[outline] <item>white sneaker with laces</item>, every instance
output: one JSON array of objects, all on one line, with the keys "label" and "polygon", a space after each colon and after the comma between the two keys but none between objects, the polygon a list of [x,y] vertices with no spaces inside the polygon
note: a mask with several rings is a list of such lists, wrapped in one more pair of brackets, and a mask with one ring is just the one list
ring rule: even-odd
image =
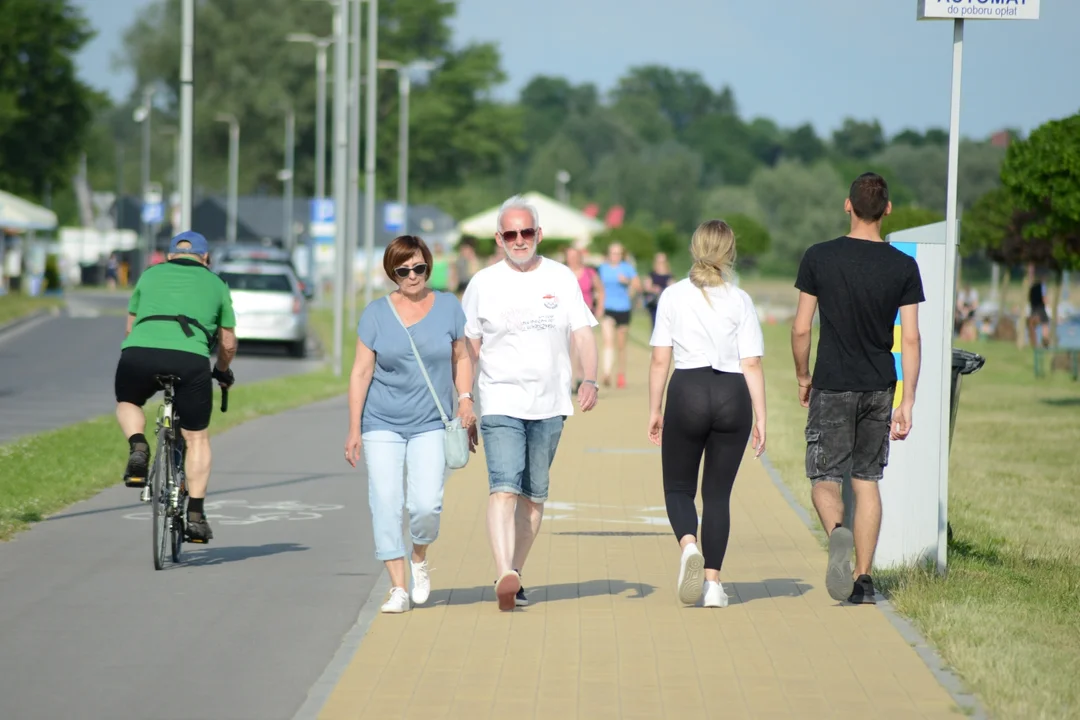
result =
[{"label": "white sneaker with laces", "polygon": [[403,588],[393,587],[387,600],[381,607],[381,612],[386,613],[404,613],[409,609],[410,605],[409,593]]},{"label": "white sneaker with laces", "polygon": [[704,584],[703,599],[703,607],[713,607],[722,608],[728,606],[729,598],[725,592],[720,582],[715,582],[706,580]]},{"label": "white sneaker with laces", "polygon": [[430,578],[428,565],[426,560],[419,563],[411,562],[411,567],[413,583],[413,588],[411,594],[412,602],[417,605],[421,605],[427,602],[430,595]]},{"label": "white sneaker with laces", "polygon": [[680,601],[688,605],[693,605],[698,601],[702,593],[704,578],[704,560],[695,543],[689,543],[684,549],[681,557],[677,588]]}]

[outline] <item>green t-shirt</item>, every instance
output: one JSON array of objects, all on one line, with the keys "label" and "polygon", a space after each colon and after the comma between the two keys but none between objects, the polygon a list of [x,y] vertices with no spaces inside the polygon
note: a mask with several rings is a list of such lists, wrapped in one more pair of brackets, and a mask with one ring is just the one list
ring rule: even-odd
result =
[{"label": "green t-shirt", "polygon": [[178,322],[159,320],[140,322],[143,318],[158,315],[182,315],[195,319],[215,338],[220,328],[235,328],[235,318],[230,291],[226,283],[216,274],[195,260],[180,258],[149,267],[141,276],[131,296],[128,308],[129,313],[135,315],[135,326],[122,344],[122,348],[135,347],[176,350],[194,353],[210,358],[207,336],[197,327],[191,325],[192,337],[187,337]]},{"label": "green t-shirt", "polygon": [[433,258],[433,260],[429,282],[431,288],[437,290],[448,290],[449,272],[449,261],[444,258],[441,257],[437,258]]}]

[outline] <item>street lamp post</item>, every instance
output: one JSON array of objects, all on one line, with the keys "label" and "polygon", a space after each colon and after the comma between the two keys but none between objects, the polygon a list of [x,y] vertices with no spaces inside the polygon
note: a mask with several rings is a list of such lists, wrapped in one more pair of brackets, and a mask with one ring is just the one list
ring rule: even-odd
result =
[{"label": "street lamp post", "polygon": [[359,209],[361,102],[360,90],[362,65],[361,56],[362,0],[349,0],[353,5],[351,19],[351,27],[350,88],[349,92],[350,104],[348,142],[348,207],[346,247],[346,282],[349,328],[355,328],[357,324],[357,297],[355,263],[359,232]]},{"label": "street lamp post", "polygon": [[229,152],[228,205],[227,245],[235,245],[237,238],[238,181],[239,163],[238,155],[239,149],[239,124],[234,115],[227,113],[220,113],[216,115],[216,121],[229,124]]},{"label": "street lamp post", "polygon": [[377,65],[381,69],[394,70],[398,73],[399,89],[399,126],[398,201],[401,207],[402,217],[402,231],[408,233],[409,142],[409,115],[411,91],[411,73],[415,71],[429,71],[435,68],[435,64],[427,61],[416,61],[405,64],[388,60],[380,60]]},{"label": "street lamp post", "polygon": [[368,4],[367,70],[366,74],[365,163],[365,199],[364,226],[366,260],[365,267],[365,305],[370,304],[373,298],[374,268],[374,239],[376,142],[377,118],[376,111],[377,107],[378,17],[378,0],[367,0]]},{"label": "street lamp post", "polygon": [[142,172],[140,214],[142,241],[145,248],[145,255],[142,264],[144,268],[148,266],[149,256],[151,252],[150,225],[146,219],[146,204],[150,188],[151,156],[151,133],[153,86],[146,86],[143,91],[143,104],[137,108],[134,113],[135,121],[142,124]]},{"label": "street lamp post", "polygon": [[179,185],[181,217],[179,232],[191,230],[193,198],[192,190],[193,180],[193,84],[194,24],[194,0],[183,0],[182,11],[182,42],[180,78],[181,91],[180,104],[180,150]]},{"label": "street lamp post", "polygon": [[333,124],[334,148],[333,177],[333,187],[335,214],[335,262],[333,352],[333,371],[338,377],[342,374],[343,328],[344,313],[347,225],[347,174],[348,108],[347,104],[348,46],[348,21],[350,5],[346,0],[339,0],[334,13],[335,53],[334,71]]},{"label": "street lamp post", "polygon": [[[316,141],[315,164],[315,196],[318,201],[325,199],[326,115],[327,96],[326,92],[327,78],[327,48],[334,43],[334,36],[317,37],[309,33],[292,33],[287,36],[287,41],[313,44],[316,48]],[[315,264],[314,237],[308,237],[308,276],[318,299],[318,285],[316,281]]]},{"label": "street lamp post", "polygon": [[283,174],[284,183],[283,230],[283,240],[286,250],[291,253],[294,248],[295,240],[293,212],[294,208],[294,161],[295,139],[295,113],[292,107],[288,107],[286,118],[285,145],[285,168]]}]

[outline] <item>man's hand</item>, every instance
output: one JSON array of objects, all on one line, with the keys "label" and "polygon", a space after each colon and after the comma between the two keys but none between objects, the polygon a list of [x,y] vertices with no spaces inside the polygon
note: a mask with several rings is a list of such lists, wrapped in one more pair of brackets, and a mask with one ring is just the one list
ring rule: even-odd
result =
[{"label": "man's hand", "polygon": [[234,384],[235,378],[231,369],[221,370],[216,367],[212,372],[212,376],[214,380],[218,381],[222,389],[228,389]]},{"label": "man's hand", "polygon": [[812,382],[809,378],[798,380],[799,389],[798,393],[801,406],[805,408],[809,407],[811,388],[812,390]]},{"label": "man's hand", "polygon": [[912,421],[913,401],[902,401],[900,406],[893,412],[890,436],[892,440],[896,440],[901,441],[907,438],[912,428]]},{"label": "man's hand", "polygon": [[581,383],[577,391],[579,405],[583,412],[587,412],[594,408],[598,399],[598,390],[595,383],[586,381]]},{"label": "man's hand", "polygon": [[470,452],[475,454],[479,441],[478,426],[475,422],[468,427],[467,435],[469,440],[469,448]]}]

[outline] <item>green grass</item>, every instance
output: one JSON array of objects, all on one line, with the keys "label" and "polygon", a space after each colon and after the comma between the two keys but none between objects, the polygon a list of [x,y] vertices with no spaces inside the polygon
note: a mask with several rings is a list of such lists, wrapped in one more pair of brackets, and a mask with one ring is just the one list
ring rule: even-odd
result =
[{"label": "green grass", "polygon": [[15,292],[0,296],[0,327],[21,318],[41,310],[46,310],[61,306],[64,302],[62,298],[56,297],[31,297]]},{"label": "green grass", "polygon": [[[75,502],[91,497],[103,489],[121,483],[126,457],[126,442],[113,416],[109,415],[56,430],[24,438],[0,446],[0,540],[7,540],[16,533]],[[343,374],[336,378],[328,367],[305,374],[274,379],[248,385],[239,384],[230,391],[229,411],[224,414],[214,412],[210,428],[211,434],[217,434],[251,419],[280,412],[345,393],[355,347],[346,340],[343,351]],[[329,338],[332,321],[328,312],[312,312],[313,325],[320,338]],[[159,403],[147,404],[147,434],[151,434]]]},{"label": "green grass", "polygon": [[[950,520],[954,531],[946,579],[926,569],[884,573],[878,579],[897,609],[911,620],[982,699],[993,716],[1001,718],[1074,718],[1080,703],[1080,549],[1080,489],[1075,468],[1080,444],[1080,385],[1061,372],[1037,381],[1033,376],[1031,350],[1021,351],[1009,343],[957,343],[986,357],[986,366],[964,379],[950,463]],[[797,403],[787,324],[765,327],[769,422],[768,455],[801,504],[810,509],[809,485],[804,476],[804,409]]]},{"label": "green grass", "polygon": [[[964,377],[950,464],[950,519],[954,532],[946,578],[923,568],[881,574],[876,578],[898,610],[912,621],[997,718],[1075,718],[1080,707],[1080,507],[1080,385],[1060,371],[1041,379],[1034,378],[1031,349],[1019,350],[1010,343],[956,343],[985,357],[986,365],[977,373]],[[790,348],[790,323],[764,324],[766,357],[764,361],[769,409],[768,457],[796,498],[815,517],[804,472],[806,410],[798,404]],[[643,313],[636,316],[631,332],[635,342],[647,344],[650,323]],[[783,293],[783,282],[759,291]]]}]

